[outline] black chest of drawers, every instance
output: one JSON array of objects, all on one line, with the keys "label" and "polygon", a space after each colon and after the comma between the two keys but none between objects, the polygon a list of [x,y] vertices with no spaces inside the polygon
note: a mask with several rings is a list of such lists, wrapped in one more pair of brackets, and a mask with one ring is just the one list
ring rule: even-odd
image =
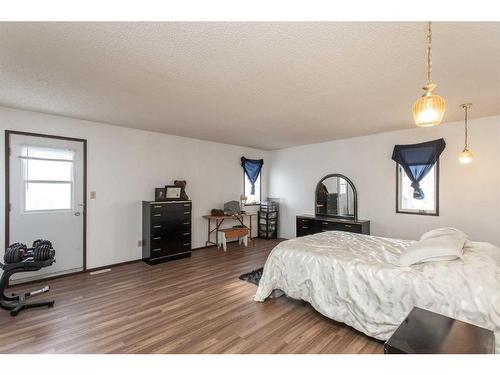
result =
[{"label": "black chest of drawers", "polygon": [[299,237],[332,230],[343,231],[370,235],[370,220],[362,220],[354,221],[321,216],[307,215],[301,215],[296,217],[296,236]]},{"label": "black chest of drawers", "polygon": [[150,265],[171,260],[187,257],[191,256],[191,228],[192,206],[191,201],[181,201],[155,202],[143,201],[142,207],[143,211],[143,226],[142,259]]}]

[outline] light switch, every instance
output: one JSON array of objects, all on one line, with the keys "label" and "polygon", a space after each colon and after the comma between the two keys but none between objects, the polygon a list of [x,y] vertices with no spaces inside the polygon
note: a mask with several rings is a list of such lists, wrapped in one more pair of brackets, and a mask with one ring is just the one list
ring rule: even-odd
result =
[{"label": "light switch", "polygon": [[90,194],[90,199],[96,199],[96,193],[95,191],[91,191]]}]

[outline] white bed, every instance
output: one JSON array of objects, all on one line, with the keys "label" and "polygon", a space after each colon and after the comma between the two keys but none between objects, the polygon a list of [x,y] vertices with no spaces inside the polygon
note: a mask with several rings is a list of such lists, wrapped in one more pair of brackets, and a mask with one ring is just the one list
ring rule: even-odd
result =
[{"label": "white bed", "polygon": [[372,337],[383,340],[387,340],[414,306],[420,307],[493,330],[496,338],[496,352],[500,354],[500,249],[492,244],[480,242],[467,242],[462,259],[418,264],[410,267],[399,267],[398,257],[413,241],[385,238],[344,232],[330,231],[285,241],[277,245],[269,255],[255,297],[255,301],[263,301],[271,295],[274,290],[281,290],[290,297],[307,301],[320,313],[332,319],[346,324]]}]

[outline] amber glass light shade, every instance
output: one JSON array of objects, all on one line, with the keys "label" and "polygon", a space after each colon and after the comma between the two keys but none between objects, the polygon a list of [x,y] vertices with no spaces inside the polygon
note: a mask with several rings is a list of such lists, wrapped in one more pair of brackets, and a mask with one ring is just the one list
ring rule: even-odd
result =
[{"label": "amber glass light shade", "polygon": [[416,125],[420,127],[429,127],[439,125],[443,119],[445,111],[445,100],[440,96],[432,92],[437,86],[433,84],[428,84],[423,88],[426,92],[423,96],[416,100],[412,109],[413,117]]},{"label": "amber glass light shade", "polygon": [[459,154],[459,162],[463,164],[470,164],[472,161],[474,157],[474,153],[468,149],[467,148],[463,148],[465,149],[460,153]]}]

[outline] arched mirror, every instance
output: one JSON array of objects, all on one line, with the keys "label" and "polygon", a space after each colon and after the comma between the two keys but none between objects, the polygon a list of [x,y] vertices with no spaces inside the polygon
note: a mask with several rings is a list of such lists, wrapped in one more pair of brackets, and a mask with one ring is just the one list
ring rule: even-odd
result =
[{"label": "arched mirror", "polygon": [[328,216],[357,221],[357,194],[356,189],[351,180],[344,176],[339,174],[330,174],[321,179],[316,188],[315,201],[315,209],[316,215]]}]

